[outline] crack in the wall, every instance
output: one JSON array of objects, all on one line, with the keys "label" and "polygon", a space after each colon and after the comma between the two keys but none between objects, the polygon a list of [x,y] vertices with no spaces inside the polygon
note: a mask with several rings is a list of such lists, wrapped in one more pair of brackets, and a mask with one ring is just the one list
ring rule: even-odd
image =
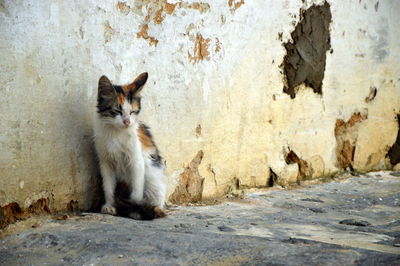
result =
[{"label": "crack in the wall", "polygon": [[398,132],[397,137],[395,142],[390,148],[386,156],[389,157],[390,161],[391,164],[394,165],[398,164],[400,161],[400,114],[397,115],[398,128]]},{"label": "crack in the wall", "polygon": [[297,90],[299,85],[304,84],[312,89],[316,93],[322,94],[322,84],[324,75],[326,60],[326,52],[331,48],[329,27],[332,17],[329,3],[325,2],[323,5],[313,5],[306,10],[300,10],[300,20],[291,34],[292,39],[283,45],[287,52],[283,60],[282,66],[285,77],[284,82],[285,83],[283,91],[291,96],[291,98],[295,98]]},{"label": "crack in the wall", "polygon": [[356,149],[356,145],[358,134],[358,124],[364,120],[368,118],[367,114],[362,114],[359,112],[352,115],[347,122],[341,119],[337,119],[335,126],[335,131],[334,131],[337,144],[336,147],[336,152],[337,166],[343,170],[348,168],[352,171],[354,170],[353,167],[354,157]]},{"label": "crack in the wall", "polygon": [[370,91],[368,96],[365,98],[365,102],[368,103],[375,99],[375,98],[377,94],[377,88],[375,87],[370,87]]},{"label": "crack in the wall", "polygon": [[202,161],[204,154],[202,150],[200,150],[189,164],[185,169],[183,173],[180,175],[180,179],[174,191],[169,198],[169,202],[176,204],[192,203],[197,202],[202,200],[203,186],[204,182],[204,178],[200,174],[198,168]]}]

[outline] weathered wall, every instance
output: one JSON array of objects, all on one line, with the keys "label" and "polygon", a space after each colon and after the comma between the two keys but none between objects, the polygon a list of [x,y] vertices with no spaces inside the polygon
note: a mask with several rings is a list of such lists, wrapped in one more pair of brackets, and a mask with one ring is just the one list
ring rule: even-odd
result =
[{"label": "weathered wall", "polygon": [[[224,0],[218,1],[134,0],[126,1],[14,1],[0,0],[0,129],[0,206],[16,201],[21,207],[28,207],[39,198],[49,198],[53,209],[64,209],[71,200],[78,200],[81,208],[89,208],[94,195],[98,173],[91,141],[91,128],[95,105],[98,79],[103,73],[116,83],[126,83],[143,71],[149,72],[149,80],[144,90],[142,117],[151,127],[167,164],[168,190],[174,201],[179,202],[179,193],[173,193],[180,182],[198,184],[185,193],[185,197],[195,199],[222,195],[240,186],[266,186],[275,182],[286,184],[305,178],[313,178],[352,168],[359,172],[393,167],[386,155],[396,140],[398,129],[396,116],[400,111],[400,29],[398,25],[400,2],[396,0],[329,0],[322,21],[317,9],[306,13],[313,5],[324,5],[325,1]],[[296,64],[301,71],[308,65],[307,73],[322,68],[322,75],[287,77],[294,74],[287,68]],[[315,21],[326,23],[329,33],[324,35]],[[322,85],[318,88],[317,78],[322,78]],[[314,50],[320,54],[316,57],[312,54]],[[305,48],[308,39],[312,45]]]}]

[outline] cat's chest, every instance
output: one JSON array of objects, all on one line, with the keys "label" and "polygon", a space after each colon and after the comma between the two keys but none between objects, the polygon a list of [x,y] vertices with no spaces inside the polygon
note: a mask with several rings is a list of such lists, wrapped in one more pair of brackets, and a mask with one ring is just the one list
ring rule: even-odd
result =
[{"label": "cat's chest", "polygon": [[135,138],[132,136],[127,136],[121,135],[123,136],[115,136],[111,138],[110,138],[105,142],[107,151],[115,156],[116,158],[121,156],[130,157],[139,151],[136,147],[135,143],[137,142]]}]

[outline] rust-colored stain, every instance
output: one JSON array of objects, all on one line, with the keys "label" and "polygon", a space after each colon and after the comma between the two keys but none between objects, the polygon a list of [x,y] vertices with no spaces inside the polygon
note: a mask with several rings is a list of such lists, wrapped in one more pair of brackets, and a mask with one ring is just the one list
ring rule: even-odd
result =
[{"label": "rust-colored stain", "polygon": [[177,4],[173,4],[166,2],[168,1],[164,1],[164,6],[166,13],[170,15],[174,12],[176,5]]},{"label": "rust-colored stain", "polygon": [[14,223],[18,220],[25,219],[32,215],[47,214],[51,214],[49,206],[50,201],[49,198],[42,198],[33,203],[27,208],[24,209],[20,207],[18,203],[14,202],[1,207],[0,208],[0,229],[5,228],[9,224]]},{"label": "rust-colored stain", "polygon": [[128,15],[131,9],[125,2],[118,2],[117,5],[117,9],[124,15]]},{"label": "rust-colored stain", "polygon": [[165,17],[164,15],[163,17],[163,8],[162,8],[157,11],[156,12],[154,18],[154,22],[157,24],[161,24],[163,21]]},{"label": "rust-colored stain", "polygon": [[245,4],[245,1],[243,0],[237,1],[239,0],[228,0],[228,4],[231,10],[231,11],[235,11],[236,10],[244,4]]},{"label": "rust-colored stain", "polygon": [[210,9],[210,5],[207,3],[197,2],[191,3],[181,2],[178,4],[179,8],[189,9],[193,9],[198,10],[201,14],[206,12]]},{"label": "rust-colored stain", "polygon": [[197,202],[202,200],[202,196],[204,179],[200,174],[198,168],[202,161],[204,153],[201,149],[189,164],[184,171],[180,176],[180,180],[173,193],[169,199],[172,203],[177,204],[192,203]]},{"label": "rust-colored stain", "polygon": [[149,28],[148,24],[143,24],[139,32],[137,32],[137,38],[142,38],[148,41],[151,46],[156,46],[158,42],[159,41],[155,38],[148,35],[148,28]]},{"label": "rust-colored stain", "polygon": [[346,122],[341,119],[337,119],[335,126],[335,131],[334,131],[337,144],[336,148],[337,166],[342,169],[346,169],[348,168],[353,172],[353,165],[357,139],[357,132],[358,128],[355,127],[357,124],[367,119],[367,115],[358,112],[353,114],[347,122]]},{"label": "rust-colored stain", "polygon": [[188,57],[190,62],[195,63],[201,61],[205,59],[209,59],[210,52],[208,51],[210,40],[211,39],[204,39],[202,35],[198,33],[197,32],[194,46],[193,51],[192,53],[188,52]]},{"label": "rust-colored stain", "polygon": [[167,15],[171,15],[175,12],[176,8],[189,9],[193,9],[197,10],[201,13],[207,12],[210,8],[209,4],[200,2],[189,3],[185,2],[170,3],[166,0],[161,1],[159,0],[143,0],[139,1],[135,1],[135,6],[133,9],[125,4],[127,3],[119,2],[117,6],[121,13],[127,14],[127,7],[130,10],[135,10],[140,13],[143,7],[144,7],[147,13],[145,17],[144,23],[140,26],[140,30],[137,32],[136,37],[138,38],[142,38],[148,41],[149,45],[156,46],[158,42],[156,38],[148,35],[149,26],[152,21],[157,25],[162,24],[165,19]]}]

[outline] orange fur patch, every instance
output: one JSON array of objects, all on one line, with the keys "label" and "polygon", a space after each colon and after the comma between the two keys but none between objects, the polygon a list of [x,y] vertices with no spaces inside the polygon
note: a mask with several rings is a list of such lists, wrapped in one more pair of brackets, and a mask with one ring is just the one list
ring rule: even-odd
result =
[{"label": "orange fur patch", "polygon": [[137,101],[135,101],[131,104],[132,110],[136,111],[139,110],[139,105]]},{"label": "orange fur patch", "polygon": [[137,133],[143,149],[146,150],[154,149],[155,148],[152,140],[146,133],[145,128],[144,130],[143,126],[140,126],[138,129]]},{"label": "orange fur patch", "polygon": [[121,105],[123,105],[125,101],[125,97],[122,93],[118,93],[118,103]]},{"label": "orange fur patch", "polygon": [[131,88],[130,85],[124,85],[126,86],[121,86],[122,90],[124,91],[125,95],[128,95]]}]

